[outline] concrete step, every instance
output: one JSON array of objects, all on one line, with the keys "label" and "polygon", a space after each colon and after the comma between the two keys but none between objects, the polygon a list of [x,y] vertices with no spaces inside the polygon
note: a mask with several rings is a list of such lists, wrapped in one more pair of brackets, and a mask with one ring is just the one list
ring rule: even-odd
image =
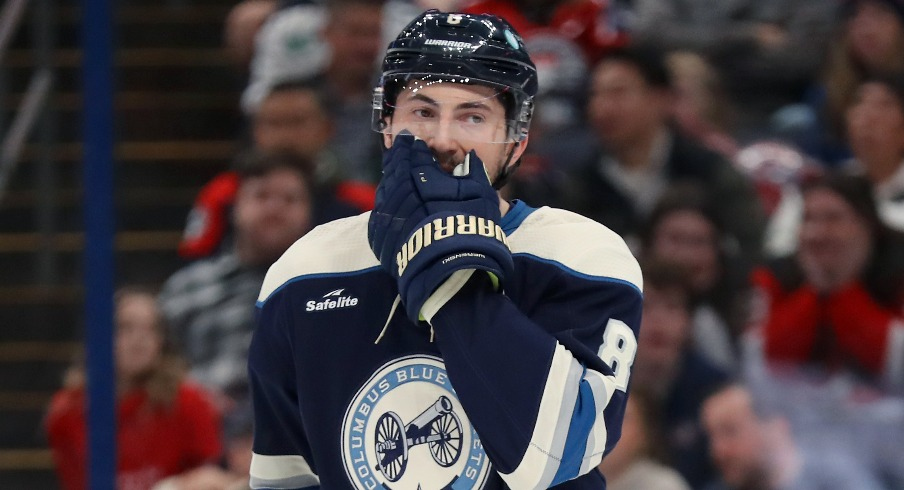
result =
[{"label": "concrete step", "polygon": [[[222,51],[222,23],[234,3],[220,0],[118,0],[113,3],[116,23],[114,65],[116,125],[115,172],[117,219],[115,270],[117,282],[158,286],[184,263],[175,253],[190,203],[201,185],[228,166],[238,149],[237,139],[243,126],[237,104],[244,81]],[[63,373],[82,345],[84,330],[81,193],[82,185],[81,77],[80,31],[83,21],[82,10],[75,2],[51,2],[55,49],[51,59],[54,75],[53,95],[49,103],[49,122],[58,144],[44,148],[35,137],[27,147],[0,204],[0,271],[0,427],[0,489],[59,489],[41,425],[49,398],[60,386]],[[2,83],[7,95],[0,106],[0,126],[11,119],[39,61],[29,11],[14,36],[11,47],[2,60]],[[49,237],[35,233],[41,210],[38,182],[46,159],[52,161],[58,192],[50,208],[56,232]]]},{"label": "concrete step", "polygon": [[[119,91],[114,96],[114,106],[116,110],[127,111],[156,109],[166,111],[182,111],[233,110],[238,107],[238,95],[233,91],[214,92],[210,91],[182,92],[174,92],[162,94],[158,91],[146,90],[144,91]],[[74,91],[54,93],[48,103],[51,108],[58,111],[75,113],[83,110],[83,99],[80,92]],[[3,101],[2,108],[11,111],[16,110],[21,104],[24,97],[23,93],[12,93]]]},{"label": "concrete step", "polygon": [[[0,245],[11,251],[0,252],[0,270],[5,271],[0,280],[0,286],[27,286],[42,287],[43,272],[53,277],[54,283],[66,286],[79,286],[83,284],[83,255],[81,247],[82,237],[80,233],[58,233],[46,240],[37,233],[1,236]],[[116,245],[114,264],[117,283],[134,283],[155,286],[162,284],[171,274],[187,263],[177,255],[176,247],[181,237],[181,231],[173,231],[120,233]],[[0,338],[14,340],[10,335],[25,335],[30,336],[38,332],[51,331],[59,326],[59,322],[80,319],[80,315],[74,315],[70,305],[61,304],[60,309],[44,308],[40,303],[31,311],[0,311]],[[42,252],[46,253],[51,263],[42,262]]]},{"label": "concrete step", "polygon": [[53,466],[52,457],[49,449],[42,448],[38,449],[0,449],[0,488],[7,489],[48,489],[59,488],[55,477],[48,479],[47,473],[52,472]]},{"label": "concrete step", "polygon": [[[28,361],[0,363],[0,386],[5,391],[21,392],[42,391],[52,391],[58,389],[61,385],[61,375],[72,363],[71,359],[64,362]],[[17,430],[22,428],[12,427],[19,424],[10,424],[5,416],[0,415],[5,424],[0,424],[0,431]],[[6,446],[3,436],[0,440],[0,447]]]},{"label": "concrete step", "polygon": [[[115,197],[115,217],[117,228],[125,230],[149,230],[166,231],[178,230],[184,226],[188,212],[197,193],[197,187],[183,188],[163,188],[120,189]],[[24,189],[9,192],[5,195],[0,210],[0,220],[3,224],[3,233],[23,233],[35,231],[35,211],[43,198],[40,190]],[[56,195],[53,213],[55,232],[71,232],[83,229],[84,217],[81,190],[69,188],[60,190]]]},{"label": "concrete step", "polygon": [[[233,140],[197,140],[175,139],[154,141],[125,141],[115,145],[113,154],[116,189],[197,189],[218,173],[228,168],[240,146]],[[45,154],[53,161],[59,187],[63,189],[81,186],[84,152],[80,142],[58,144],[49,149],[38,145],[26,145],[10,186],[10,191],[31,189],[37,181],[39,172],[38,163]]]},{"label": "concrete step", "polygon": [[[240,94],[236,91],[210,92],[175,92],[167,94],[150,90],[121,92],[114,99],[114,121],[117,138],[122,141],[156,139],[181,139],[204,140],[237,137],[244,123],[239,104]],[[83,133],[82,128],[83,102],[80,96],[73,92],[57,92],[47,101],[47,109],[54,128],[55,138],[62,142],[80,141]],[[21,92],[10,95],[2,109],[9,119],[20,107],[24,96]]]},{"label": "concrete step", "polygon": [[[217,48],[184,48],[133,48],[117,50],[114,59],[114,84],[118,91],[138,90],[157,91],[162,94],[189,90],[196,91],[209,90],[215,92],[232,90],[241,91],[244,82],[239,74],[229,63],[223,51]],[[37,54],[31,49],[10,49],[3,58],[4,82],[9,92],[16,93],[26,89],[37,65]],[[55,75],[55,90],[62,92],[79,91],[81,81],[81,50],[74,48],[56,49],[51,60],[51,66]]]},{"label": "concrete step", "polygon": [[[193,4],[181,6],[167,5],[167,2],[149,2],[143,5],[118,2],[114,4],[113,18],[116,25],[113,34],[117,46],[148,45],[203,46],[218,47],[222,41],[223,25],[231,7],[231,3],[218,2],[214,4]],[[84,23],[81,5],[68,3],[64,5],[52,4],[50,14],[54,23],[54,43],[59,47],[71,47],[80,45],[81,27]],[[31,25],[31,11],[26,11],[19,26],[9,43],[12,48],[27,48],[35,45],[35,34]]]},{"label": "concrete step", "polygon": [[[70,354],[73,343],[81,342],[83,335],[83,321],[84,311],[80,285],[58,286],[52,287],[28,284],[7,284],[0,287],[0,336],[3,340],[3,345],[28,347],[28,351],[11,355],[11,361],[40,355],[45,359],[49,357],[56,362],[71,360]],[[4,260],[0,266],[6,269],[12,269],[10,261]],[[48,342],[58,342],[62,347],[48,347]],[[29,276],[11,276],[23,281]],[[0,385],[4,389],[12,389],[8,386]]]}]

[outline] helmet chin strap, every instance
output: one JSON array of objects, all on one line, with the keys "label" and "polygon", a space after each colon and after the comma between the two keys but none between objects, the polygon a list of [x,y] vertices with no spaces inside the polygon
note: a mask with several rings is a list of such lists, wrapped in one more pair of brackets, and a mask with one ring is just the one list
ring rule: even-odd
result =
[{"label": "helmet chin strap", "polygon": [[504,164],[496,177],[493,181],[492,185],[494,189],[499,190],[506,184],[511,176],[520,165],[522,159],[520,158],[513,162],[511,161],[514,151],[520,144],[520,142],[516,142],[509,151]]}]

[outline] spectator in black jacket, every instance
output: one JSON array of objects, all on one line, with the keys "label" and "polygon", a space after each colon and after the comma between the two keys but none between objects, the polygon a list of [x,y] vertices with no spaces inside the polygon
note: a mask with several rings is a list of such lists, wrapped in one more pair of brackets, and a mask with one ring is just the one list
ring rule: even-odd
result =
[{"label": "spectator in black jacket", "polygon": [[670,76],[661,52],[650,48],[635,47],[609,53],[595,68],[592,75],[588,112],[588,119],[598,145],[598,151],[572,171],[571,208],[604,224],[626,238],[629,244],[636,244],[637,234],[663,192],[670,184],[681,181],[697,182],[708,191],[708,198],[716,203],[720,221],[727,224],[726,232],[736,239],[744,256],[751,262],[759,256],[764,222],[764,216],[752,184],[723,158],[677,131],[672,123],[674,99]]}]

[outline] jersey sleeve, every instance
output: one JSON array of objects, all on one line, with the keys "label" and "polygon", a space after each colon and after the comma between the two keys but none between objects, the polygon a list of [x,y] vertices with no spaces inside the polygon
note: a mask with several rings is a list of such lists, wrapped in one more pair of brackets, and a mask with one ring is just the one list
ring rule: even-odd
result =
[{"label": "jersey sleeve", "polygon": [[497,471],[511,488],[547,488],[576,478],[594,469],[620,436],[631,366],[635,357],[642,304],[640,269],[619,238],[615,248],[589,246],[576,250],[570,264],[582,268],[583,260],[619,262],[624,274],[607,276],[599,273],[599,267],[590,267],[591,274],[554,261],[518,260],[516,267],[544,269],[545,273],[524,275],[538,278],[528,286],[533,290],[542,291],[530,311],[522,311],[504,295],[494,292],[485,274],[477,274],[432,319],[438,345],[457,393]]},{"label": "jersey sleeve", "polygon": [[282,294],[276,294],[266,302],[258,305],[257,327],[253,336],[249,352],[249,376],[254,415],[254,431],[250,486],[255,489],[319,489],[320,485],[316,470],[311,464],[311,454],[297,405],[297,389],[288,312]]}]

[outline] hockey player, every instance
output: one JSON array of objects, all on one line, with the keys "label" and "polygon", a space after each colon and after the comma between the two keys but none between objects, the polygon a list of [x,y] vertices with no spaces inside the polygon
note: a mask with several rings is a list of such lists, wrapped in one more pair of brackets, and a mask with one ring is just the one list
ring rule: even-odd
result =
[{"label": "hockey player", "polygon": [[320,226],[298,241],[269,271],[258,300],[259,320],[248,361],[256,421],[250,482],[254,488],[395,489],[606,488],[596,465],[619,439],[642,304],[641,270],[621,238],[601,225],[569,212],[502,200],[497,192],[514,169],[527,144],[533,97],[537,92],[536,71],[519,35],[499,17],[429,11],[412,21],[389,46],[374,99],[375,125],[384,141],[383,174],[374,211]]}]

